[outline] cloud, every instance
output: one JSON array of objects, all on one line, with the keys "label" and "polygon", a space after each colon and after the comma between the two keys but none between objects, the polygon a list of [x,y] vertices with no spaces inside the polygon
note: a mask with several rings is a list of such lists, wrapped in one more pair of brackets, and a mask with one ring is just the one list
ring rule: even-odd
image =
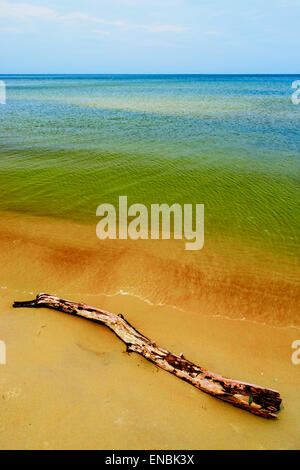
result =
[{"label": "cloud", "polygon": [[125,22],[121,21],[108,21],[102,18],[97,17],[93,16],[80,12],[73,12],[68,14],[60,16],[59,15],[59,19],[63,21],[85,21],[95,23],[110,25],[117,26],[121,26],[125,25]]},{"label": "cloud", "polygon": [[183,32],[189,29],[189,28],[181,26],[173,25],[163,25],[151,26],[143,25],[140,27],[142,27],[153,33],[166,32],[173,32],[178,33]]},{"label": "cloud", "polygon": [[0,27],[0,33],[17,33],[21,32],[21,30],[17,28],[13,27]]},{"label": "cloud", "polygon": [[64,15],[59,17],[60,20],[73,21],[87,21],[96,23],[100,23],[102,24],[107,22],[104,19],[92,16],[79,12],[74,12],[66,15]]},{"label": "cloud", "polygon": [[0,17],[9,18],[18,18],[16,19],[34,18],[57,19],[59,15],[53,10],[46,7],[41,6],[37,6],[25,3],[9,3],[5,1],[0,0]]},{"label": "cloud", "polygon": [[131,6],[145,8],[145,7],[149,7],[153,8],[155,6],[156,9],[159,8],[173,7],[178,5],[182,5],[186,0],[110,0],[118,4]]},{"label": "cloud", "polygon": [[300,0],[281,0],[280,4],[285,7],[286,6],[296,6],[300,5]]},{"label": "cloud", "polygon": [[111,33],[107,31],[98,29],[94,30],[91,32],[98,34],[104,35],[105,36],[109,36]]},{"label": "cloud", "polygon": [[188,28],[182,26],[172,25],[157,25],[135,24],[120,20],[114,21],[110,21],[83,13],[79,12],[74,12],[58,17],[64,21],[85,21],[113,26],[123,27],[126,29],[142,29],[153,33],[166,32],[182,32],[188,29]]},{"label": "cloud", "polygon": [[78,23],[86,22],[111,26],[122,28],[129,30],[139,29],[147,31],[151,33],[164,33],[168,32],[175,33],[180,33],[190,29],[186,27],[178,25],[158,25],[136,24],[121,20],[112,21],[97,17],[81,12],[76,11],[61,15],[56,11],[47,7],[33,5],[26,3],[10,3],[4,0],[0,0],[0,18],[12,18],[20,20],[25,20],[31,18],[41,19],[53,21],[71,22],[80,22]]},{"label": "cloud", "polygon": [[209,36],[217,36],[221,34],[219,31],[215,31],[213,30],[211,31],[205,31],[201,32],[202,35]]}]

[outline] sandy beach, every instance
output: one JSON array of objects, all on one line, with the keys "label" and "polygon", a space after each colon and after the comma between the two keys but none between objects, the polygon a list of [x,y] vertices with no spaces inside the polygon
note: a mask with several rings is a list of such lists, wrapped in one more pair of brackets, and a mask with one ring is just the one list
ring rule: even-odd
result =
[{"label": "sandy beach", "polygon": [[300,138],[300,76],[295,59],[300,48],[299,22],[300,0],[250,1],[141,0],[63,1],[0,0],[0,143],[0,450],[99,450],[100,464],[142,468],[149,464],[203,464],[203,450],[300,450]]},{"label": "sandy beach", "polygon": [[[175,262],[183,245],[176,241],[98,241],[95,235],[96,226],[3,212],[0,224],[1,252],[1,269],[0,339],[5,341],[7,349],[7,365],[0,365],[0,449],[63,449],[68,448],[91,449],[223,449],[297,449],[300,445],[299,367],[291,363],[292,342],[300,337],[299,324],[296,264],[282,263],[277,270],[266,262],[259,264],[259,253],[247,257],[221,253],[215,248],[188,260],[186,265]],[[283,398],[283,405],[277,421],[270,421],[256,417],[206,395],[149,363],[137,355],[128,355],[123,344],[106,328],[84,320],[46,309],[12,309],[12,301],[33,299],[39,291],[101,307],[116,313],[121,313],[140,331],[161,345],[176,353],[184,352],[185,356],[196,363],[225,376],[279,390]]]}]

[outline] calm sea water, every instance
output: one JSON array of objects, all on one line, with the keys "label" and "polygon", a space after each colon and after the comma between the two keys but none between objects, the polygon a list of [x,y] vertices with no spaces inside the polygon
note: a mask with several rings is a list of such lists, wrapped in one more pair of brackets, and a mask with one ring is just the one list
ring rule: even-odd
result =
[{"label": "calm sea water", "polygon": [[299,200],[300,152],[300,106],[291,104],[292,82],[300,76],[281,76],[176,75],[170,76],[72,75],[0,76],[7,86],[7,104],[0,107],[0,209],[81,220],[95,224],[95,212],[98,205],[104,202],[117,203],[118,195],[128,195],[129,203],[205,203],[206,240],[222,235],[239,239],[253,245],[294,256],[300,253],[298,249],[300,217]]}]

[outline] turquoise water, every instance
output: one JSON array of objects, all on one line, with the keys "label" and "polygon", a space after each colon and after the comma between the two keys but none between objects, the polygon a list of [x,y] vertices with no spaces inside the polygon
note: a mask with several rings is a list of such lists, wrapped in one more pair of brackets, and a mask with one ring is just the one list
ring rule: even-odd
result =
[{"label": "turquoise water", "polygon": [[155,203],[205,203],[205,240],[213,239],[215,235],[235,237],[252,245],[293,256],[299,253],[298,249],[300,217],[299,203],[300,149],[300,105],[291,104],[292,82],[300,76],[287,76],[175,75],[171,76],[71,75],[8,76],[0,75],[7,85],[7,104],[0,107],[0,210],[17,211],[40,215],[47,215],[96,223],[95,210],[103,202],[117,203],[118,195],[128,195],[129,204],[139,202],[149,205]]}]

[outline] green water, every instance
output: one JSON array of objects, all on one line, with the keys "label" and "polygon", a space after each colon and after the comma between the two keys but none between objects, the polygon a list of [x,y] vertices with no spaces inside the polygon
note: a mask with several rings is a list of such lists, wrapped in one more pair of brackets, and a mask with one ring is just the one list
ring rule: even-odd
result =
[{"label": "green water", "polygon": [[117,204],[119,195],[127,195],[129,204],[140,202],[149,205],[155,203],[205,203],[205,241],[223,236],[241,240],[250,245],[294,257],[299,256],[300,214],[299,202],[300,192],[299,178],[300,174],[300,105],[294,105],[291,100],[292,82],[300,76],[69,76],[0,76],[7,86],[7,104],[0,107],[0,209],[79,220],[96,224],[95,212],[98,205],[105,202]]}]

